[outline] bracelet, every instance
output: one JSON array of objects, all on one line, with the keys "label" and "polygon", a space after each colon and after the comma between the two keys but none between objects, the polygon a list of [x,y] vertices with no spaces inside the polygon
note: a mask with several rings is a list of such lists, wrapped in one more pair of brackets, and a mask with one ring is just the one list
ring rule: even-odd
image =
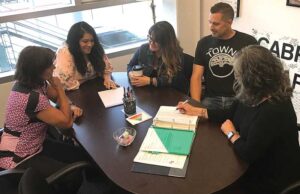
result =
[{"label": "bracelet", "polygon": [[153,77],[150,77],[150,85],[153,85]]}]

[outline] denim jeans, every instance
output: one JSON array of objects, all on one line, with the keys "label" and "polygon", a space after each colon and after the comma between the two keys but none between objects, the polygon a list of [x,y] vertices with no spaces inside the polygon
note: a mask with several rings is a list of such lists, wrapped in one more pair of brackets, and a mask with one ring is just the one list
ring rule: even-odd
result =
[{"label": "denim jeans", "polygon": [[206,97],[201,100],[201,103],[204,108],[213,109],[226,109],[230,108],[231,105],[235,99],[235,97],[225,97],[220,96],[216,97]]}]

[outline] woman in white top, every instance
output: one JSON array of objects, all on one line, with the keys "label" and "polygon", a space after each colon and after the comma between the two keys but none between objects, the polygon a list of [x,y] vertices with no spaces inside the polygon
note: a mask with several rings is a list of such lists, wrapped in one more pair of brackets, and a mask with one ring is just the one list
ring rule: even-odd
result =
[{"label": "woman in white top", "polygon": [[103,78],[105,87],[108,89],[116,88],[116,83],[111,79],[111,75],[113,68],[106,55],[103,48],[99,42],[98,38],[95,31],[92,26],[85,22],[78,22],[71,27],[68,33],[66,43],[56,52],[56,60],[55,65],[54,76],[59,77],[63,85],[66,90],[74,90],[79,88],[80,84],[86,81],[94,78],[98,76],[102,76]]}]

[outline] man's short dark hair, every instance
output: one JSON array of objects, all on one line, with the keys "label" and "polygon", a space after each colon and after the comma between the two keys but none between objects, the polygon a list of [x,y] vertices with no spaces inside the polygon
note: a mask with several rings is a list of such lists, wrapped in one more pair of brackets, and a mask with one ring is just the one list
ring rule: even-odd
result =
[{"label": "man's short dark hair", "polygon": [[231,5],[230,5],[226,3],[220,2],[221,3],[217,3],[211,7],[210,11],[212,14],[217,13],[221,13],[223,15],[223,19],[229,19],[233,20],[234,16],[234,11]]}]

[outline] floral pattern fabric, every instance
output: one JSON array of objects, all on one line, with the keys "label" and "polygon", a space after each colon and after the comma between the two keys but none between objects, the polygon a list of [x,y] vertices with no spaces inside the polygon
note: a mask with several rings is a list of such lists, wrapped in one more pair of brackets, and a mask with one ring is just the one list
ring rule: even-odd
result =
[{"label": "floral pattern fabric", "polygon": [[[86,75],[81,75],[77,70],[73,57],[69,50],[67,45],[65,44],[64,46],[57,50],[56,57],[55,65],[54,76],[58,77],[66,90],[74,90],[79,88],[80,84],[88,80],[95,78],[98,74],[94,69],[91,63],[89,61],[87,65],[87,70],[85,74]],[[108,58],[106,54],[105,56],[104,54],[103,59],[106,65],[104,74],[111,74],[113,69],[113,67]]]}]

